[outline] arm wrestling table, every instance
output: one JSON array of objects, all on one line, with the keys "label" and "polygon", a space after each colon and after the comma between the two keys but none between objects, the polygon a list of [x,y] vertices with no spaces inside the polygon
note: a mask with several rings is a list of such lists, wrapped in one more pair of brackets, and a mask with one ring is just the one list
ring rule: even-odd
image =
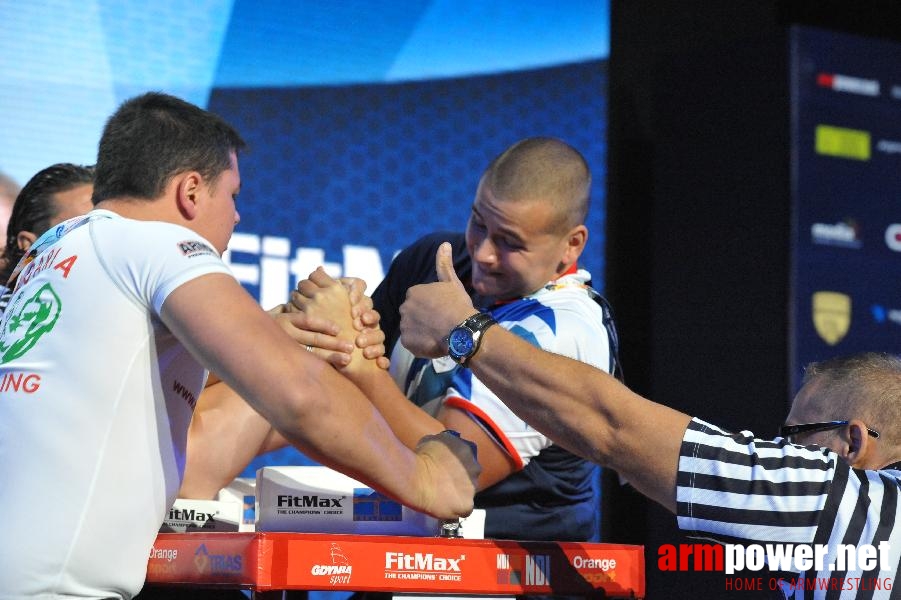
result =
[{"label": "arm wrestling table", "polygon": [[591,543],[522,541],[364,535],[260,532],[242,533],[159,533],[148,560],[147,584],[227,588],[251,590],[254,598],[274,598],[284,590],[378,591],[419,594],[478,595],[564,594],[611,598],[643,598],[645,593],[645,569],[643,546]]}]

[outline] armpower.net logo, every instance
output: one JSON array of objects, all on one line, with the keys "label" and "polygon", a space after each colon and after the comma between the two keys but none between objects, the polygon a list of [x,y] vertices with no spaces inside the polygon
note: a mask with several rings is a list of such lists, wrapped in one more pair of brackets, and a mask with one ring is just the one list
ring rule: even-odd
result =
[{"label": "armpower.net logo", "polygon": [[[893,573],[888,542],[882,541],[877,546],[866,544],[857,545],[840,544],[833,548],[826,544],[724,544],[666,544],[659,547],[657,567],[662,571],[719,571],[725,573],[725,590],[782,590],[789,593],[798,590],[893,590],[893,577],[880,576],[880,572]],[[804,574],[812,569],[822,573],[825,569],[835,576],[807,578]],[[798,574],[790,577],[759,575],[763,571]],[[864,572],[864,576],[838,576],[837,573],[853,573]]]}]

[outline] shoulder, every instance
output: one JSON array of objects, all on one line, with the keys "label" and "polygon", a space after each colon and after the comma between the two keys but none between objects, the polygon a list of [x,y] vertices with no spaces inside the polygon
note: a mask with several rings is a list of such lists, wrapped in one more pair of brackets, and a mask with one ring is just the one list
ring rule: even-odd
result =
[{"label": "shoulder", "polygon": [[610,340],[600,307],[582,294],[582,298],[573,300],[568,303],[558,299],[548,304],[531,297],[493,308],[490,312],[502,327],[539,348],[590,364],[606,372],[612,370]]},{"label": "shoulder", "polygon": [[90,213],[90,225],[95,229],[101,229],[105,232],[118,231],[140,231],[146,233],[159,233],[176,231],[197,234],[187,227],[166,221],[156,221],[128,218],[108,210],[96,209]]},{"label": "shoulder", "polygon": [[158,308],[164,298],[175,288],[189,280],[210,273],[232,274],[211,243],[196,232],[183,226],[165,222],[132,220],[114,215],[110,218],[93,220],[90,225],[90,236],[98,261],[107,275],[119,288],[136,297],[143,303],[151,303]]},{"label": "shoulder", "polygon": [[105,257],[121,255],[143,256],[154,261],[168,256],[183,257],[209,256],[221,258],[210,242],[194,231],[181,225],[158,221],[145,221],[125,218],[101,210],[101,217],[111,215],[107,218],[99,218],[89,223],[94,244],[103,251]]},{"label": "shoulder", "polygon": [[498,307],[491,311],[499,321],[523,321],[536,318],[553,328],[574,326],[578,329],[602,329],[605,314],[601,303],[596,300],[601,296],[581,279],[566,278],[552,282],[529,296],[519,300]]},{"label": "shoulder", "polygon": [[734,469],[746,471],[745,476],[756,470],[755,476],[762,473],[779,471],[800,473],[803,468],[806,478],[823,481],[836,469],[845,464],[835,453],[825,448],[796,446],[781,438],[770,440],[759,438],[749,431],[731,432],[694,418],[690,422],[685,432],[680,453],[679,471],[691,471],[698,467],[709,469],[712,461],[720,465],[724,472]]}]

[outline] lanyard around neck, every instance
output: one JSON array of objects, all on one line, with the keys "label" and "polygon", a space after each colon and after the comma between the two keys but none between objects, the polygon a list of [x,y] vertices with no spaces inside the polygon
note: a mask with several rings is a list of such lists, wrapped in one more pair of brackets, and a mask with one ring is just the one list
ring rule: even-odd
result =
[{"label": "lanyard around neck", "polygon": [[98,218],[111,218],[109,214],[99,213],[89,213],[89,214],[69,219],[46,231],[36,240],[22,257],[11,274],[6,284],[7,288],[11,290],[15,289],[15,284],[19,275],[27,266],[33,262],[40,253],[57,243],[60,239],[73,230]]}]

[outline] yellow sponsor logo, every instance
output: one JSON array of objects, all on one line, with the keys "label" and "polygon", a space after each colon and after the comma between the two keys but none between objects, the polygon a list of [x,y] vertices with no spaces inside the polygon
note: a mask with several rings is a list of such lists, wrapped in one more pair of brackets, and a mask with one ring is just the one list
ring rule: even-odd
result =
[{"label": "yellow sponsor logo", "polygon": [[813,294],[812,303],[813,323],[818,334],[828,345],[835,345],[841,341],[848,332],[851,320],[851,299],[848,295],[837,292],[827,291],[818,291]]},{"label": "yellow sponsor logo", "polygon": [[864,161],[871,160],[871,136],[868,131],[843,128],[825,125],[818,125],[815,130],[815,150],[817,154]]}]

